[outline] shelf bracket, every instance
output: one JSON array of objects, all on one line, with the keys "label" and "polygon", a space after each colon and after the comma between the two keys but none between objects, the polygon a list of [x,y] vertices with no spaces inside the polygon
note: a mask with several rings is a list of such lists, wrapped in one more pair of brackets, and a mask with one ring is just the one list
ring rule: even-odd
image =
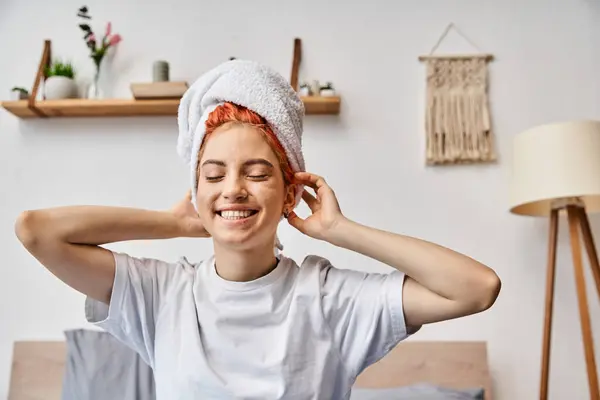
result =
[{"label": "shelf bracket", "polygon": [[28,99],[28,108],[41,117],[48,117],[41,110],[36,107],[36,101],[40,85],[42,78],[46,78],[46,68],[50,65],[51,61],[51,40],[45,40],[42,54],[33,86],[31,93]]},{"label": "shelf bracket", "polygon": [[294,38],[294,47],[293,58],[290,83],[293,89],[296,91],[298,90],[299,69],[301,60],[301,38]]}]

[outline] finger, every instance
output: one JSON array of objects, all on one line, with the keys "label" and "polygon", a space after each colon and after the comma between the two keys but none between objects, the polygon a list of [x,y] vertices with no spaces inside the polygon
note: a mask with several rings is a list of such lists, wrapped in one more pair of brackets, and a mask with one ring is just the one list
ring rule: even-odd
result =
[{"label": "finger", "polygon": [[319,204],[317,200],[312,194],[305,190],[304,190],[302,194],[302,198],[307,204],[313,213],[318,209]]},{"label": "finger", "polygon": [[306,234],[306,221],[298,216],[293,210],[288,216],[287,220],[289,224],[303,233]]},{"label": "finger", "polygon": [[318,193],[319,188],[327,187],[327,183],[326,183],[324,178],[315,174],[307,172],[299,172],[294,175],[299,183],[306,185],[312,188]]},{"label": "finger", "polygon": [[301,232],[304,233],[304,223],[305,221],[299,217],[297,215],[293,210],[288,216],[287,219],[288,223],[292,226],[297,229]]}]

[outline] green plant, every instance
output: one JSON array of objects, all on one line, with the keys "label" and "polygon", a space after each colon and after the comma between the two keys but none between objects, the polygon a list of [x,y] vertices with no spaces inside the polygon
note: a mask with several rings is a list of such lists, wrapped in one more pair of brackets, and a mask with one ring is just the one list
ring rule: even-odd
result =
[{"label": "green plant", "polygon": [[29,95],[29,94],[28,90],[22,87],[14,87],[10,90],[14,92],[19,92],[25,95]]},{"label": "green plant", "polygon": [[66,77],[72,79],[75,77],[75,70],[71,62],[65,62],[58,60],[51,63],[51,65],[46,68],[46,77],[57,76],[61,76]]}]

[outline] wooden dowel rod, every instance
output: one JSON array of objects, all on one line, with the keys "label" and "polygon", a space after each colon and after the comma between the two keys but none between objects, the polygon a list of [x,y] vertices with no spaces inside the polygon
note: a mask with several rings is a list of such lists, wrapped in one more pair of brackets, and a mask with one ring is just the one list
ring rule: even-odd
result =
[{"label": "wooden dowel rod", "polygon": [[446,55],[425,55],[419,56],[419,61],[423,61],[433,59],[457,59],[478,58],[484,58],[490,61],[494,59],[494,56],[490,54],[471,54],[473,55],[465,54],[450,54]]}]

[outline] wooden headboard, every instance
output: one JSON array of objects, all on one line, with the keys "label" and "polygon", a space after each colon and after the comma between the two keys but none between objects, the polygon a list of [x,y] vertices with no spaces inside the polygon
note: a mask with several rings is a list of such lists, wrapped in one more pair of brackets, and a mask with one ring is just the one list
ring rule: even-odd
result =
[{"label": "wooden headboard", "polygon": [[491,400],[493,396],[491,375],[488,367],[487,347],[485,342],[472,342],[406,341],[401,343],[382,359],[365,370],[357,379],[356,386],[366,388],[384,388],[404,386],[426,382],[450,388],[463,389],[484,387],[485,393],[485,400]]},{"label": "wooden headboard", "polygon": [[[394,387],[418,383],[427,382],[457,389],[479,387],[485,388],[486,400],[492,400],[492,383],[488,366],[486,342],[421,342],[409,340],[401,343],[385,357],[365,370],[356,381],[356,387],[373,388]],[[65,343],[60,341],[20,341],[15,343],[14,348],[8,400],[60,400],[65,359],[66,347]]]}]

